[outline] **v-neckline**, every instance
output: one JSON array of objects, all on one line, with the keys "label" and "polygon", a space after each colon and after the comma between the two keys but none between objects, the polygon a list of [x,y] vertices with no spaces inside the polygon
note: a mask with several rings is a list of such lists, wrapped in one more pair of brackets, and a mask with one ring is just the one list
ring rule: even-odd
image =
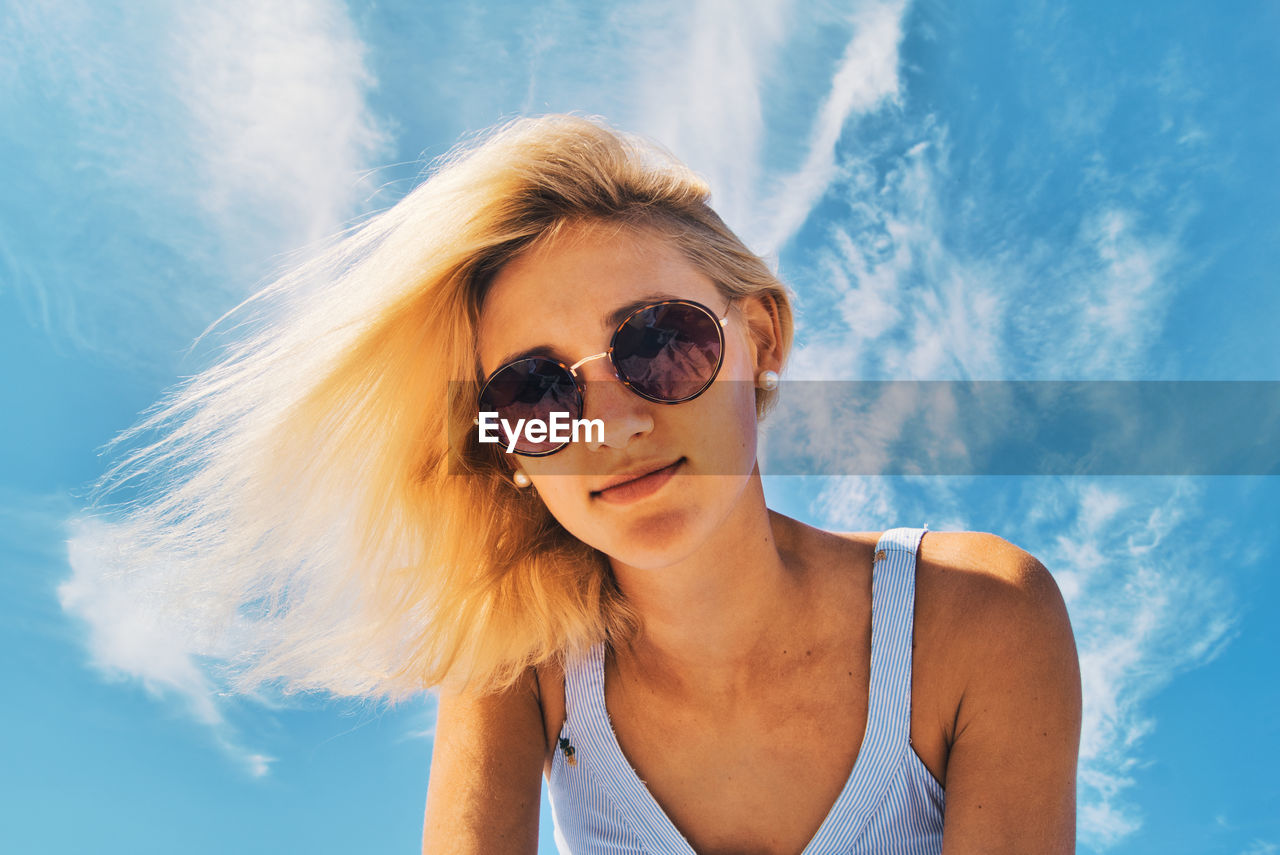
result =
[{"label": "v-neckline", "polygon": [[[884,547],[899,545],[887,538],[885,532],[877,543],[872,567],[872,618],[867,720],[862,743],[844,787],[800,855],[821,855],[845,851],[862,832],[880,800],[880,796],[904,758],[909,739],[910,679],[900,673],[903,644],[909,657],[913,614],[915,555],[910,549]],[[589,730],[590,743],[603,748],[594,759],[604,764],[600,780],[609,790],[615,805],[626,814],[633,832],[643,841],[646,852],[667,855],[697,855],[685,837],[677,828],[624,755],[608,714],[604,691],[604,641],[590,647],[584,665],[587,701],[598,714],[581,716],[578,721]],[[907,705],[905,714],[901,707],[904,683]],[[905,560],[911,564],[905,568],[890,563]]]}]

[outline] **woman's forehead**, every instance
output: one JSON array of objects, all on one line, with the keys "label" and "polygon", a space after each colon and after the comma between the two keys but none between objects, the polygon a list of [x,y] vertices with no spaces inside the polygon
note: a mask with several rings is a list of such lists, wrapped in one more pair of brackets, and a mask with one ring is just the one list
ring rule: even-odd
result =
[{"label": "woman's forehead", "polygon": [[683,277],[696,273],[672,238],[651,226],[636,226],[605,221],[573,223],[556,230],[553,236],[538,241],[509,261],[493,276],[485,300],[485,310],[495,301],[495,291],[513,291],[520,294],[542,290],[555,294],[575,284],[596,286],[593,290],[623,290],[636,281],[651,281],[654,276]]},{"label": "woman's forehead", "polygon": [[671,239],[651,229],[575,227],[509,261],[492,279],[481,309],[478,332],[478,354],[485,372],[503,364],[503,354],[543,347],[563,351],[562,356],[579,358],[591,347],[602,350],[619,319],[615,317],[619,308],[649,297],[656,299],[683,298],[715,305],[719,291],[711,279],[694,268]]}]

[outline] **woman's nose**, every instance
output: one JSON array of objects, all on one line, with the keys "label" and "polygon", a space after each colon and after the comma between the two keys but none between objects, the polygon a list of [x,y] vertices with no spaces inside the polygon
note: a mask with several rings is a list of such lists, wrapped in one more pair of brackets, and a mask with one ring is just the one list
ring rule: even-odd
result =
[{"label": "woman's nose", "polygon": [[629,389],[617,376],[610,361],[601,359],[590,364],[591,370],[583,372],[584,400],[584,419],[599,419],[603,425],[603,431],[587,431],[589,439],[585,444],[592,452],[603,446],[623,448],[636,436],[650,432],[653,428],[652,404]]}]

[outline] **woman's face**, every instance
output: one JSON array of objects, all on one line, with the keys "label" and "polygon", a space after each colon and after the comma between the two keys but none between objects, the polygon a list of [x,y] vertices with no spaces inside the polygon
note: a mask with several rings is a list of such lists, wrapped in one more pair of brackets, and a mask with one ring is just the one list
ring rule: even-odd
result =
[{"label": "woman's face", "polygon": [[[554,240],[511,260],[494,278],[483,305],[477,334],[483,376],[532,350],[568,364],[605,351],[617,322],[609,319],[620,307],[638,300],[687,299],[702,303],[723,318],[726,314],[724,360],[714,383],[697,399],[674,405],[646,401],[619,382],[608,359],[589,360],[577,369],[585,387],[584,419],[600,419],[604,426],[603,439],[572,443],[547,457],[509,456],[513,466],[524,470],[552,515],[574,536],[630,567],[663,567],[692,553],[728,516],[742,496],[756,459],[756,418],[754,384],[757,353],[742,313],[709,278],[694,268],[670,241],[653,230],[624,229],[598,223],[572,226]],[[622,489],[602,489],[623,475],[637,475],[665,468],[669,471]]]}]

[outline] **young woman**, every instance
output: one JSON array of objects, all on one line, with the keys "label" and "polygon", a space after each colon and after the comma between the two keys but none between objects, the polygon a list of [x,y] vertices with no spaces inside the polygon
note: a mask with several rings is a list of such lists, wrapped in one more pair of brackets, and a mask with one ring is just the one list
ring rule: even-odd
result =
[{"label": "young woman", "polygon": [[[397,695],[433,686],[441,691],[422,845],[427,853],[535,853],[541,776],[548,778],[561,851],[576,853],[1071,853],[1081,703],[1078,663],[1065,607],[1050,574],[1030,555],[994,535],[904,528],[847,534],[822,531],[767,509],[756,462],[757,423],[774,401],[793,332],[786,290],[710,209],[706,185],[657,149],[581,117],[520,119],[455,152],[418,189],[311,264],[260,295],[273,308],[219,366],[194,379],[142,427],[170,428],[162,440],[134,454],[113,477],[181,464],[183,474],[133,509],[133,541],[186,563],[186,598],[225,604],[228,623],[252,634],[256,656],[240,685],[268,679],[348,693]],[[554,412],[600,423],[568,443],[512,427]],[[502,424],[498,443],[482,442],[481,417]]]}]

